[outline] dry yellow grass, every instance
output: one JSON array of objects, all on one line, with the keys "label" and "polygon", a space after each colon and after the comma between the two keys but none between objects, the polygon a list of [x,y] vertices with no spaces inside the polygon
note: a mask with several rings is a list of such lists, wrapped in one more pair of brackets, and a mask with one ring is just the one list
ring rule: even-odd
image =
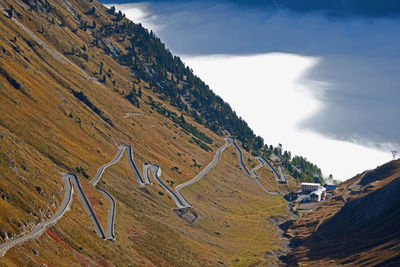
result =
[{"label": "dry yellow grass", "polygon": [[[0,230],[17,236],[40,221],[33,214],[41,215],[49,209],[53,214],[63,199],[61,171],[74,171],[82,167],[91,179],[99,167],[113,158],[120,143],[132,144],[136,165],[142,170],[143,163],[148,161],[161,165],[163,182],[176,185],[192,178],[213,159],[216,149],[224,143],[223,139],[185,115],[186,120],[213,139],[212,151],[207,152],[189,141],[191,137],[167,118],[154,111],[145,102],[148,96],[163,103],[142,81],[140,85],[143,95],[138,109],[120,95],[129,93],[136,78],[129,69],[120,65],[99,49],[88,45],[92,39],[90,33],[82,31],[72,32],[78,25],[70,12],[57,1],[49,1],[70,26],[61,28],[59,17],[52,12],[48,17],[43,13],[31,12],[25,5],[12,2],[15,10],[23,16],[16,19],[30,29],[30,34],[4,15],[0,16],[0,69],[21,84],[23,90],[17,90],[0,73],[0,133],[2,137],[0,145],[0,191],[8,197],[0,200]],[[124,154],[119,162],[106,170],[99,185],[113,195],[117,203],[115,231],[117,242],[102,241],[94,231],[93,226],[75,193],[71,208],[49,233],[39,239],[11,249],[0,259],[0,263],[7,266],[36,265],[46,264],[50,266],[92,265],[193,266],[215,266],[218,261],[230,265],[266,264],[265,252],[280,249],[281,241],[274,227],[266,220],[269,216],[286,215],[287,208],[283,198],[266,195],[254,181],[239,169],[234,148],[230,146],[222,155],[220,162],[201,181],[183,190],[200,218],[192,225],[188,225],[171,211],[174,203],[157,183],[140,190]],[[82,174],[77,173],[103,228],[106,229],[107,199],[92,186]],[[69,1],[80,15],[95,5],[99,23],[110,20],[102,6],[96,2]],[[113,128],[72,95],[72,91],[82,91],[93,104],[100,108],[114,124]],[[264,167],[257,172],[267,188],[284,192],[288,189],[276,184],[270,172]],[[112,71],[116,85],[97,83],[100,62]],[[75,56],[63,56],[64,52],[87,45],[89,62]],[[124,118],[127,112],[138,112],[144,115]],[[164,102],[165,108],[180,114],[174,106]],[[0,0],[1,8],[9,8],[4,0]],[[34,38],[42,39],[48,46],[39,44]],[[43,24],[44,34],[39,32]],[[7,238],[0,236],[1,243]],[[56,24],[50,23],[53,16]],[[34,43],[32,48],[27,41]],[[201,166],[196,168],[194,161]],[[83,15],[88,20],[93,18]],[[35,187],[40,187],[41,194]]]}]

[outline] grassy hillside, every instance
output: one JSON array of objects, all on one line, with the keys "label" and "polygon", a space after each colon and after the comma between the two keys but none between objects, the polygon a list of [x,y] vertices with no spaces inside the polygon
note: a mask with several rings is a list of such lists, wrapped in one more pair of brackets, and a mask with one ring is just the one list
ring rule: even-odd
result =
[{"label": "grassy hillside", "polygon": [[400,185],[400,160],[390,162],[375,169],[364,173],[339,185],[338,190],[334,197],[322,204],[313,212],[305,215],[293,222],[286,233],[293,238],[291,242],[294,249],[291,253],[282,258],[283,262],[290,265],[311,266],[323,264],[354,266],[394,266],[400,264],[399,251],[400,232],[398,226],[400,219],[400,211],[398,206]]},{"label": "grassy hillside", "polygon": [[[245,122],[238,118],[226,103],[211,93],[202,82],[166,50],[157,49],[161,42],[141,27],[106,9],[96,1],[48,0],[0,1],[0,211],[0,244],[24,234],[53,215],[62,202],[64,186],[60,173],[67,171],[76,173],[101,225],[105,229],[109,201],[88,182],[102,164],[109,162],[117,152],[119,145],[124,143],[132,145],[135,161],[141,172],[144,161],[161,165],[163,181],[171,187],[192,178],[213,159],[216,149],[224,144],[223,135],[229,131],[240,138],[243,147],[255,150],[262,146],[262,140],[254,135]],[[171,211],[175,204],[157,183],[143,188],[139,187],[124,154],[119,162],[106,170],[98,186],[113,194],[116,201],[116,242],[102,240],[96,234],[91,222],[75,192],[71,208],[58,223],[39,239],[11,249],[0,260],[0,265],[11,266],[47,265],[52,266],[91,265],[199,266],[264,264],[274,258],[269,253],[278,251],[282,246],[282,240],[269,220],[269,216],[286,216],[287,208],[283,198],[266,195],[253,180],[238,169],[235,150],[231,147],[222,153],[221,161],[198,183],[183,190],[200,218],[191,226]],[[267,168],[259,169],[260,179],[267,188],[287,192],[290,188],[276,183]],[[251,168],[249,159],[255,161],[249,152],[244,151],[246,162]]]}]

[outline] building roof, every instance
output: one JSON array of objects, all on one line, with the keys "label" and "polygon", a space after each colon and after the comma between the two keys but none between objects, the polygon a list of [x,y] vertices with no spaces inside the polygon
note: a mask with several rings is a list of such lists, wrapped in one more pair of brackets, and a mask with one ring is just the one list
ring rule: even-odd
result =
[{"label": "building roof", "polygon": [[310,197],[312,194],[319,195],[320,195],[324,192],[326,192],[326,188],[321,186],[319,188],[310,193]]},{"label": "building roof", "polygon": [[314,186],[321,186],[321,184],[319,183],[310,183],[305,182],[301,183],[302,187],[303,185]]},{"label": "building roof", "polygon": [[324,187],[329,190],[336,189],[336,185],[332,185],[326,184]]}]

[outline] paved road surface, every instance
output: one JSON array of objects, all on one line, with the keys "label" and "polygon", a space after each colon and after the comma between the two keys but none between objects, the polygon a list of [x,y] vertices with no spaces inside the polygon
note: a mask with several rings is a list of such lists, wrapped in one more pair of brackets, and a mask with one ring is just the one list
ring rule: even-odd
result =
[{"label": "paved road surface", "polygon": [[256,173],[256,169],[257,170],[265,165],[265,163],[262,159],[262,158],[258,156],[258,157],[255,158],[259,161],[259,163],[256,167],[251,170],[251,175],[256,181],[262,189],[266,192],[271,195],[278,196],[280,196],[281,195],[277,192],[270,191],[260,182],[258,178],[258,174]]},{"label": "paved road surface", "polygon": [[[236,143],[233,137],[225,138],[226,144],[218,149],[214,158],[199,174],[192,179],[184,183],[179,185],[175,188],[177,195],[158,178],[161,174],[161,169],[158,165],[152,164],[144,164],[144,172],[145,182],[142,178],[133,160],[133,153],[130,145],[121,145],[112,161],[101,166],[98,170],[95,176],[89,183],[96,186],[100,179],[106,168],[114,164],[119,161],[124,150],[127,149],[127,158],[138,181],[142,185],[151,184],[150,176],[150,172],[163,189],[167,191],[173,199],[178,208],[187,208],[192,206],[185,198],[180,191],[183,188],[196,182],[202,178],[209,170],[215,166],[220,158],[222,151],[232,144],[236,147],[238,161],[245,173],[254,178],[259,185],[268,193],[274,195],[279,195],[278,193],[269,191],[259,182],[256,170],[267,164],[274,173],[276,177],[279,177],[276,172],[265,158],[261,157],[256,157],[260,164],[253,169],[250,174],[243,161],[243,157],[242,152]],[[64,214],[69,209],[72,198],[73,190],[72,184],[74,184],[79,198],[93,223],[97,235],[104,239],[111,240],[116,240],[114,233],[116,203],[112,196],[107,192],[101,189],[97,189],[108,198],[110,205],[109,205],[107,225],[107,235],[106,237],[91,206],[86,196],[81,187],[78,179],[76,175],[71,173],[63,173],[62,177],[65,183],[65,193],[64,200],[60,207],[54,216],[46,222],[38,224],[30,233],[0,245],[0,256],[4,256],[8,249],[29,240],[37,238],[48,228],[56,223]]]},{"label": "paved road surface", "polygon": [[80,200],[93,223],[96,232],[98,236],[104,239],[106,238],[103,231],[93,210],[86,196],[81,187],[78,179],[76,175],[74,174],[67,174],[70,178],[74,184],[78,194]]},{"label": "paved road surface", "polygon": [[107,192],[101,189],[97,189],[106,196],[109,201],[109,206],[107,224],[107,234],[106,239],[109,240],[115,241],[116,239],[115,235],[114,234],[114,229],[115,215],[116,205],[115,201],[111,195]]},{"label": "paved road surface", "polygon": [[[133,154],[131,146],[123,144],[123,145],[119,146],[117,153],[111,161],[101,166],[94,177],[90,182],[94,187],[99,182],[106,168],[116,163],[121,159],[122,155],[125,150],[127,151],[127,158],[134,173],[136,178],[140,185],[144,185],[146,184],[143,180],[133,160]],[[115,241],[116,239],[114,233],[115,215],[116,203],[112,196],[107,192],[101,189],[95,188],[105,195],[109,201],[109,206],[107,224],[107,234],[106,239]],[[101,232],[103,232],[101,228],[99,225]],[[104,239],[104,232],[103,237]]]},{"label": "paved road surface", "polygon": [[[283,183],[287,183],[287,178],[285,174],[283,169],[282,164],[280,164],[279,166],[278,164],[278,169],[280,173],[281,180],[279,182]],[[282,156],[280,155],[278,155],[278,157],[281,161],[282,162],[280,163],[284,162],[284,160]]]},{"label": "paved road surface", "polygon": [[147,163],[144,163],[143,168],[143,175],[145,179],[145,183],[148,184],[152,184],[150,177],[150,167],[151,165]]},{"label": "paved road surface", "polygon": [[101,177],[104,172],[105,169],[119,161],[121,157],[124,150],[127,150],[127,157],[130,164],[132,168],[136,178],[138,180],[139,184],[143,185],[145,184],[133,160],[133,154],[132,149],[130,145],[123,145],[119,146],[118,151],[114,158],[110,162],[103,165],[99,168],[95,176],[90,182],[93,186],[96,186]]},{"label": "paved road surface", "polygon": [[[171,196],[178,208],[185,208],[186,206],[184,205],[182,200],[167,186],[160,180],[159,176],[161,176],[161,169],[158,165],[148,163],[150,164],[147,164],[146,172],[145,173],[147,178],[146,179],[150,180],[149,175],[150,170],[152,175],[153,176],[162,188],[167,191],[170,196]],[[185,202],[187,201],[185,200],[184,200]]]},{"label": "paved road surface", "polygon": [[251,176],[250,172],[248,170],[245,165],[243,161],[243,155],[241,150],[237,144],[236,145],[235,138],[231,137],[230,138],[231,140],[238,153],[237,154],[237,158],[239,163],[241,167],[247,175]]},{"label": "paved road surface", "polygon": [[261,157],[257,157],[255,158],[259,161],[259,165],[256,166],[252,171],[252,173],[250,173],[244,164],[243,159],[243,155],[241,150],[234,140],[236,139],[232,137],[230,138],[236,149],[237,153],[237,158],[239,162],[239,163],[246,174],[252,177],[259,185],[263,190],[269,194],[277,196],[281,195],[279,193],[270,191],[267,189],[265,187],[259,180],[258,178],[258,174],[255,171],[263,166],[265,162],[263,161]]},{"label": "paved road surface", "polygon": [[127,150],[127,152],[128,160],[134,173],[137,180],[140,185],[144,186],[145,184],[145,183],[138,170],[133,160],[133,154],[132,147],[129,145],[124,145]]},{"label": "paved road surface", "polygon": [[269,168],[273,173],[277,181],[281,181],[281,178],[278,173],[272,165],[266,158],[262,156],[263,157],[259,157]]},{"label": "paved road surface", "polygon": [[0,257],[4,256],[8,249],[21,244],[24,242],[40,237],[44,232],[46,230],[50,227],[57,223],[57,222],[64,214],[68,210],[69,210],[72,198],[73,192],[72,184],[70,179],[68,175],[63,175],[62,177],[65,184],[64,192],[64,198],[63,202],[53,217],[49,220],[45,222],[40,223],[33,228],[32,231],[25,235],[10,241],[4,243],[0,245]]},{"label": "paved road surface", "polygon": [[214,157],[213,161],[208,164],[199,174],[192,179],[176,186],[175,190],[177,193],[182,199],[185,206],[186,207],[192,207],[192,206],[184,197],[180,191],[183,188],[196,182],[202,178],[208,171],[216,165],[220,158],[220,156],[223,150],[229,146],[230,146],[232,142],[230,138],[224,138],[226,143],[222,147],[218,148],[218,149]]},{"label": "paved road surface", "polygon": [[281,182],[286,183],[287,183],[287,178],[284,172],[282,165],[278,165],[278,168],[281,175]]}]

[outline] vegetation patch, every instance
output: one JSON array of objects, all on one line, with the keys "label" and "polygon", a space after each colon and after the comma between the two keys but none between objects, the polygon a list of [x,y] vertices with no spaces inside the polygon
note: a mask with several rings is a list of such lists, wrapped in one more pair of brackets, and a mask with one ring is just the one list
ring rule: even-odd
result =
[{"label": "vegetation patch", "polygon": [[[202,132],[195,126],[190,123],[186,122],[184,117],[182,114],[178,117],[177,113],[172,111],[171,111],[165,107],[164,107],[162,103],[157,101],[154,101],[152,97],[148,96],[148,100],[146,103],[150,105],[153,110],[154,110],[161,115],[171,119],[174,123],[174,125],[176,125],[180,126],[185,133],[189,134],[189,133],[198,138],[197,141],[193,141],[207,151],[212,150],[209,146],[203,143],[204,142],[208,144],[212,144],[213,142],[211,138],[204,133]],[[199,144],[202,143],[202,145]]]},{"label": "vegetation patch", "polygon": [[111,120],[111,119],[106,116],[102,110],[101,110],[91,102],[83,92],[72,91],[74,96],[79,100],[85,104],[87,106],[95,113],[99,116],[107,123],[111,126],[114,127],[114,125]]},{"label": "vegetation patch", "polygon": [[0,68],[0,74],[4,76],[11,86],[12,86],[16,89],[22,92],[23,94],[28,96],[29,94],[25,91],[20,83],[15,79],[9,75],[9,73],[4,70],[5,69]]}]

